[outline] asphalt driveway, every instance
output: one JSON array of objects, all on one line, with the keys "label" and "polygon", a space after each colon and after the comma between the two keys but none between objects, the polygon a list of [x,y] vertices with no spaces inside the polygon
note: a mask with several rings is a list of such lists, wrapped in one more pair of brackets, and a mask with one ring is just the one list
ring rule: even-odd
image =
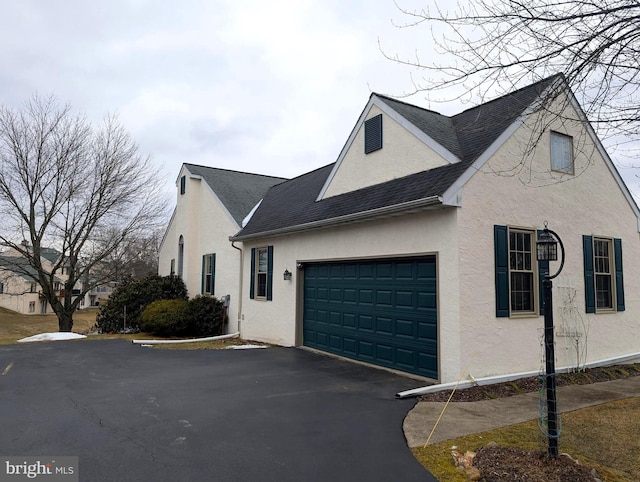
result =
[{"label": "asphalt driveway", "polygon": [[416,462],[405,443],[401,422],[415,401],[394,399],[395,393],[416,386],[415,380],[294,348],[205,351],[176,351],[149,349],[118,340],[43,343],[0,347],[0,445],[3,455],[79,456],[80,481],[361,481],[431,481],[436,480]]}]

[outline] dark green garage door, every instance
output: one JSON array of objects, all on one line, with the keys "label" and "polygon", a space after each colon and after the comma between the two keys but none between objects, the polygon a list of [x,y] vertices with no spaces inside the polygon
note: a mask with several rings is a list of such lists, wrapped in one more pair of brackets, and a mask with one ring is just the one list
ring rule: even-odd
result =
[{"label": "dark green garage door", "polygon": [[432,378],[438,379],[437,350],[437,319],[436,266],[435,257],[320,263],[304,264],[304,300],[303,345],[359,360]]}]

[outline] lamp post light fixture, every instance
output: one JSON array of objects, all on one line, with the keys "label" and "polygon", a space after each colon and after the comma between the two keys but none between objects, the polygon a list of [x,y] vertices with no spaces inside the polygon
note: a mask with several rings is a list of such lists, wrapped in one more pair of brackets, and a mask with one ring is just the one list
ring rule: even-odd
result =
[{"label": "lamp post light fixture", "polygon": [[538,235],[537,244],[537,261],[554,261],[558,259],[557,247],[559,243],[561,252],[561,265],[555,274],[546,273],[543,280],[544,302],[544,328],[545,362],[546,373],[545,378],[547,401],[547,428],[549,445],[548,450],[548,455],[554,458],[558,458],[558,432],[557,409],[555,369],[554,336],[553,306],[552,299],[552,279],[558,276],[563,269],[565,258],[565,253],[562,241],[558,235],[547,227],[547,222],[545,221],[543,231]]},{"label": "lamp post light fixture", "polygon": [[290,281],[292,278],[292,273],[287,269],[286,268],[283,274],[283,279],[286,281]]}]

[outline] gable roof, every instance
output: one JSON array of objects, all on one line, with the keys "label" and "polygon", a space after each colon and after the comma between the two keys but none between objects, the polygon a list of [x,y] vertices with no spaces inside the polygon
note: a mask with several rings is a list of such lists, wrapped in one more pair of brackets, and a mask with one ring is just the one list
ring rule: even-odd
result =
[{"label": "gable roof", "polygon": [[266,194],[271,187],[287,180],[283,178],[216,168],[186,163],[184,165],[190,173],[203,179],[217,196],[240,227],[242,225],[242,221],[247,215]]},{"label": "gable roof", "polygon": [[[375,216],[413,209],[427,209],[456,204],[455,196],[459,188],[475,171],[473,164],[481,161],[520,125],[519,121],[533,109],[544,92],[563,79],[561,75],[556,75],[450,117],[374,93],[336,162],[281,184],[271,189],[245,227],[231,239],[238,240],[273,235],[369,218]],[[377,105],[386,111],[390,108],[426,136],[429,142],[434,141],[456,159],[456,162],[331,197],[321,197],[326,188],[365,117],[372,105]]]},{"label": "gable roof", "polygon": [[[22,256],[0,254],[0,269],[11,272],[27,281],[33,281],[38,279],[38,272],[35,268],[31,266],[26,258]],[[52,248],[42,248],[42,257],[51,261],[52,256],[54,262],[62,254]],[[61,282],[62,280],[58,276],[54,276],[54,280]]]},{"label": "gable roof", "polygon": [[41,249],[41,257],[45,258],[46,259],[53,264],[54,263],[62,256],[62,253],[53,248],[48,248],[44,247],[42,248]]}]

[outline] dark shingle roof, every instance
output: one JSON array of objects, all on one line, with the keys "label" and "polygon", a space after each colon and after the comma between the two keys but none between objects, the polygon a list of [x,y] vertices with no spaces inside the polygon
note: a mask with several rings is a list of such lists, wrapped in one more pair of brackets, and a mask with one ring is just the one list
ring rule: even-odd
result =
[{"label": "dark shingle roof", "polygon": [[53,248],[41,248],[41,256],[49,261],[49,262],[54,263],[62,256],[62,253]]},{"label": "dark shingle roof", "polygon": [[25,258],[17,256],[10,256],[0,255],[0,269],[4,269],[12,272],[26,279],[37,279],[37,271],[28,262]]},{"label": "dark shingle roof", "polygon": [[403,204],[442,195],[501,134],[521,115],[558,76],[554,76],[479,106],[472,108],[452,117],[443,116],[432,111],[391,99],[387,97],[373,94],[459,158],[460,162],[417,173],[354,191],[316,201],[318,195],[335,165],[331,164],[278,185],[271,188],[247,225],[235,236],[240,239],[253,236],[287,230],[295,227]]},{"label": "dark shingle roof", "polygon": [[185,163],[186,167],[191,173],[202,177],[216,194],[238,224],[241,225],[244,218],[266,194],[271,187],[287,180],[284,178],[268,176],[209,167]]},{"label": "dark shingle roof", "polygon": [[460,158],[462,153],[452,118],[445,116],[433,111],[425,109],[378,94],[374,94],[379,98],[397,112],[429,136],[456,156]]}]

